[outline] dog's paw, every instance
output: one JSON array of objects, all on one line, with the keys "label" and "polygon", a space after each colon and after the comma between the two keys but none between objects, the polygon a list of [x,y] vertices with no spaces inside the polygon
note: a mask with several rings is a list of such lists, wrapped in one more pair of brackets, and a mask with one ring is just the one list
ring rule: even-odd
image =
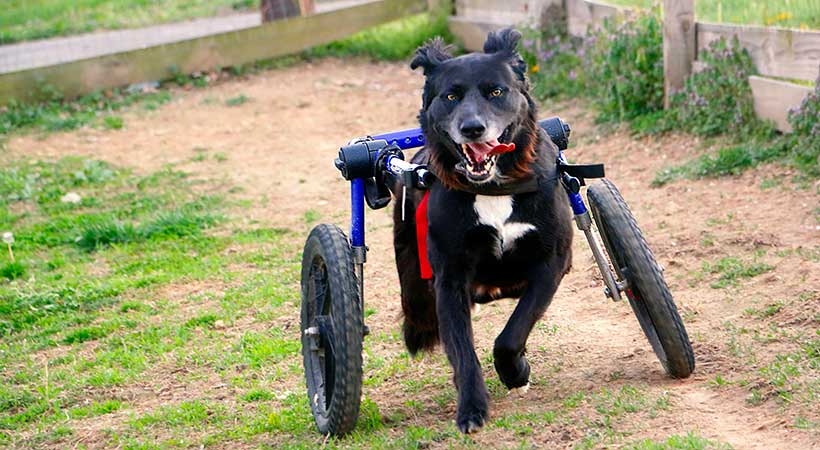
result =
[{"label": "dog's paw", "polygon": [[525,385],[515,388],[510,389],[508,393],[508,396],[512,396],[523,397],[526,395],[530,388],[530,384],[528,381]]},{"label": "dog's paw", "polygon": [[530,367],[528,362],[524,356],[520,356],[511,363],[504,364],[501,360],[497,359],[495,361],[495,367],[501,381],[510,390],[522,387],[529,384]]},{"label": "dog's paw", "polygon": [[456,422],[459,429],[462,433],[469,434],[477,432],[484,426],[486,419],[486,415],[478,411],[473,412],[473,413],[461,415],[457,418]]}]

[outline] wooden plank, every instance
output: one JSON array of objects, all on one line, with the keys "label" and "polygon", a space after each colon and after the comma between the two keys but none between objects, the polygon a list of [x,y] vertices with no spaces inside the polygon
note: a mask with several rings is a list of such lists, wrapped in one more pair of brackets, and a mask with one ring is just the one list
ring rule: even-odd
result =
[{"label": "wooden plank", "polygon": [[789,109],[799,106],[804,98],[813,90],[812,88],[782,81],[755,76],[751,76],[749,80],[753,93],[755,114],[760,118],[774,121],[779,131],[788,132],[792,131],[787,119]]},{"label": "wooden plank", "polygon": [[562,5],[562,0],[508,0],[504,1],[494,0],[457,0],[455,3],[457,16],[488,22],[502,21],[517,24],[527,22],[538,23],[542,10],[547,7],[554,4],[560,6]]},{"label": "wooden plank", "polygon": [[695,58],[695,33],[694,10],[694,0],[664,0],[663,35],[664,77],[664,106],[669,107],[671,97],[683,87],[686,79],[692,72],[692,65]]},{"label": "wooden plank", "polygon": [[45,86],[53,86],[69,98],[103,89],[123,86],[144,81],[166,79],[172,76],[175,68],[185,73],[210,70],[289,54],[345,37],[366,28],[424,11],[426,7],[426,0],[382,0],[331,12],[270,22],[256,27],[111,55],[104,56],[58,65],[8,73],[0,75],[0,105],[7,104],[12,98],[24,101],[36,100]]},{"label": "wooden plank", "polygon": [[813,81],[820,75],[820,31],[804,31],[782,28],[703,23],[698,22],[696,26],[697,30],[697,43],[698,53],[708,48],[709,43],[723,36],[729,38],[737,36],[742,46],[748,50],[759,72],[764,75]]},{"label": "wooden plank", "polygon": [[602,23],[604,19],[626,13],[628,9],[616,7],[608,4],[585,0],[566,0],[567,18],[568,31],[570,35],[581,37],[585,36],[589,27],[598,25]]},{"label": "wooden plank", "polygon": [[479,20],[475,19],[458,16],[452,16],[448,18],[449,29],[462,43],[464,48],[469,51],[482,51],[488,33],[515,24],[498,20],[494,21]]}]

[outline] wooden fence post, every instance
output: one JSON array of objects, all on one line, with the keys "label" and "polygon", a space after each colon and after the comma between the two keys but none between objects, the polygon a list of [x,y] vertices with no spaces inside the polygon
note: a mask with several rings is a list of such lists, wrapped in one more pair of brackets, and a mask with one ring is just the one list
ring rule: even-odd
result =
[{"label": "wooden fence post", "polygon": [[275,20],[289,17],[310,15],[314,13],[315,9],[313,0],[261,0],[260,10],[263,22],[269,22]]},{"label": "wooden fence post", "polygon": [[668,109],[671,96],[682,88],[686,79],[692,71],[692,67],[695,57],[696,48],[695,43],[694,0],[663,0],[663,7],[664,11],[663,24],[664,79],[664,104]]}]

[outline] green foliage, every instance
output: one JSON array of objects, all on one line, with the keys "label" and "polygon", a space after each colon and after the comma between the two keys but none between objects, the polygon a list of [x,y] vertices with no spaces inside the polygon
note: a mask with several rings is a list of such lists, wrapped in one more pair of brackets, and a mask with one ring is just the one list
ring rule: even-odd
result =
[{"label": "green foliage", "polygon": [[580,69],[584,52],[583,48],[578,42],[559,35],[550,36],[546,33],[529,28],[521,30],[524,36],[520,49],[520,53],[528,65],[533,95],[537,98],[570,98],[581,94],[585,91],[584,72]]},{"label": "green foliage", "polygon": [[226,8],[245,10],[258,7],[258,1],[246,0],[168,0],[160,2],[140,0],[119,0],[114,2],[95,0],[54,0],[33,2],[29,0],[4,0],[0,13],[0,22],[3,26],[0,30],[0,44],[7,44],[20,41],[83,33],[101,29],[113,29],[130,28],[216,15]]},{"label": "green foliage", "polygon": [[783,145],[783,140],[767,147],[765,143],[752,141],[744,144],[720,148],[716,153],[702,155],[684,164],[663,169],[658,172],[652,183],[653,186],[661,186],[672,181],[683,178],[692,179],[704,177],[713,177],[739,174],[762,163],[773,161],[779,159],[788,152],[788,148]]},{"label": "green foliage", "polygon": [[793,133],[789,136],[791,149],[790,155],[794,164],[808,174],[815,177],[820,177],[820,119],[820,76],[817,78],[814,90],[808,94],[799,107],[789,111],[788,120],[793,129]]},{"label": "green foliage", "polygon": [[226,106],[239,106],[249,101],[249,97],[248,97],[243,94],[241,94],[237,96],[229,99],[225,101]]},{"label": "green foliage", "polygon": [[[695,4],[695,14],[698,20],[715,23],[752,24],[770,26],[779,26],[804,29],[820,29],[820,16],[818,12],[816,0],[697,0]],[[657,0],[608,0],[609,4],[643,8],[647,9],[657,4]]]},{"label": "green foliage", "polygon": [[8,262],[0,266],[0,276],[9,280],[13,280],[15,279],[22,278],[25,273],[26,266],[22,262],[18,261]]},{"label": "green foliage", "polygon": [[718,279],[709,285],[716,289],[732,286],[736,286],[741,278],[751,278],[770,271],[774,269],[774,267],[765,263],[755,261],[748,263],[743,261],[736,257],[728,256],[730,257],[724,257],[712,263],[705,261],[703,263],[703,271],[707,273],[719,275]]},{"label": "green foliage", "polygon": [[609,18],[605,20],[602,27],[587,37],[585,42],[586,52],[584,63],[588,88],[592,100],[598,111],[598,120],[603,121],[624,121],[661,110],[663,106],[663,75],[662,24],[655,14],[640,14],[635,17],[625,20]]},{"label": "green foliage", "polygon": [[709,136],[728,133],[746,135],[759,129],[763,124],[755,117],[751,88],[747,78],[756,73],[753,63],[747,51],[741,46],[736,36],[731,42],[723,38],[711,42],[702,58],[706,65],[705,69],[692,75],[687,79],[683,90],[672,98],[678,127],[694,134]]},{"label": "green foliage", "polygon": [[630,450],[695,450],[718,449],[732,449],[730,445],[710,440],[690,432],[685,435],[674,435],[662,441],[655,441],[647,439],[625,447],[624,448]]},{"label": "green foliage", "polygon": [[109,114],[137,104],[142,104],[148,109],[152,109],[171,100],[170,92],[165,91],[150,93],[128,93],[116,89],[107,93],[95,92],[71,101],[64,100],[63,96],[52,88],[43,88],[45,101],[31,104],[13,101],[7,106],[0,108],[0,135],[28,128],[33,128],[50,132],[71,130],[96,123],[102,115],[102,126],[109,129],[121,129],[124,124],[123,118]]},{"label": "green foliage", "polygon": [[73,331],[66,335],[62,342],[69,344],[79,343],[89,341],[96,340],[109,334],[109,331],[102,327],[91,326],[93,327],[84,327]]},{"label": "green foliage", "polygon": [[435,36],[442,36],[448,43],[453,41],[447,23],[447,15],[443,10],[407,17],[362,31],[344,39],[308,50],[305,55],[313,57],[335,56],[339,57],[350,56],[367,56],[375,59],[386,60],[402,60],[412,55],[416,48]]},{"label": "green foliage", "polygon": [[104,117],[103,122],[105,129],[117,130],[122,129],[124,125],[124,120],[120,116],[108,116]]}]

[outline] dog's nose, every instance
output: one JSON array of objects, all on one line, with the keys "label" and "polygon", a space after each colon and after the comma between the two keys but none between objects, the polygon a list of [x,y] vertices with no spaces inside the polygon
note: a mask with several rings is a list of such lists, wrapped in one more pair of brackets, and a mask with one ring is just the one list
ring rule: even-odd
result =
[{"label": "dog's nose", "polygon": [[462,122],[460,129],[461,134],[465,137],[469,139],[474,139],[482,136],[486,128],[478,119],[474,118],[472,119],[468,119]]}]

